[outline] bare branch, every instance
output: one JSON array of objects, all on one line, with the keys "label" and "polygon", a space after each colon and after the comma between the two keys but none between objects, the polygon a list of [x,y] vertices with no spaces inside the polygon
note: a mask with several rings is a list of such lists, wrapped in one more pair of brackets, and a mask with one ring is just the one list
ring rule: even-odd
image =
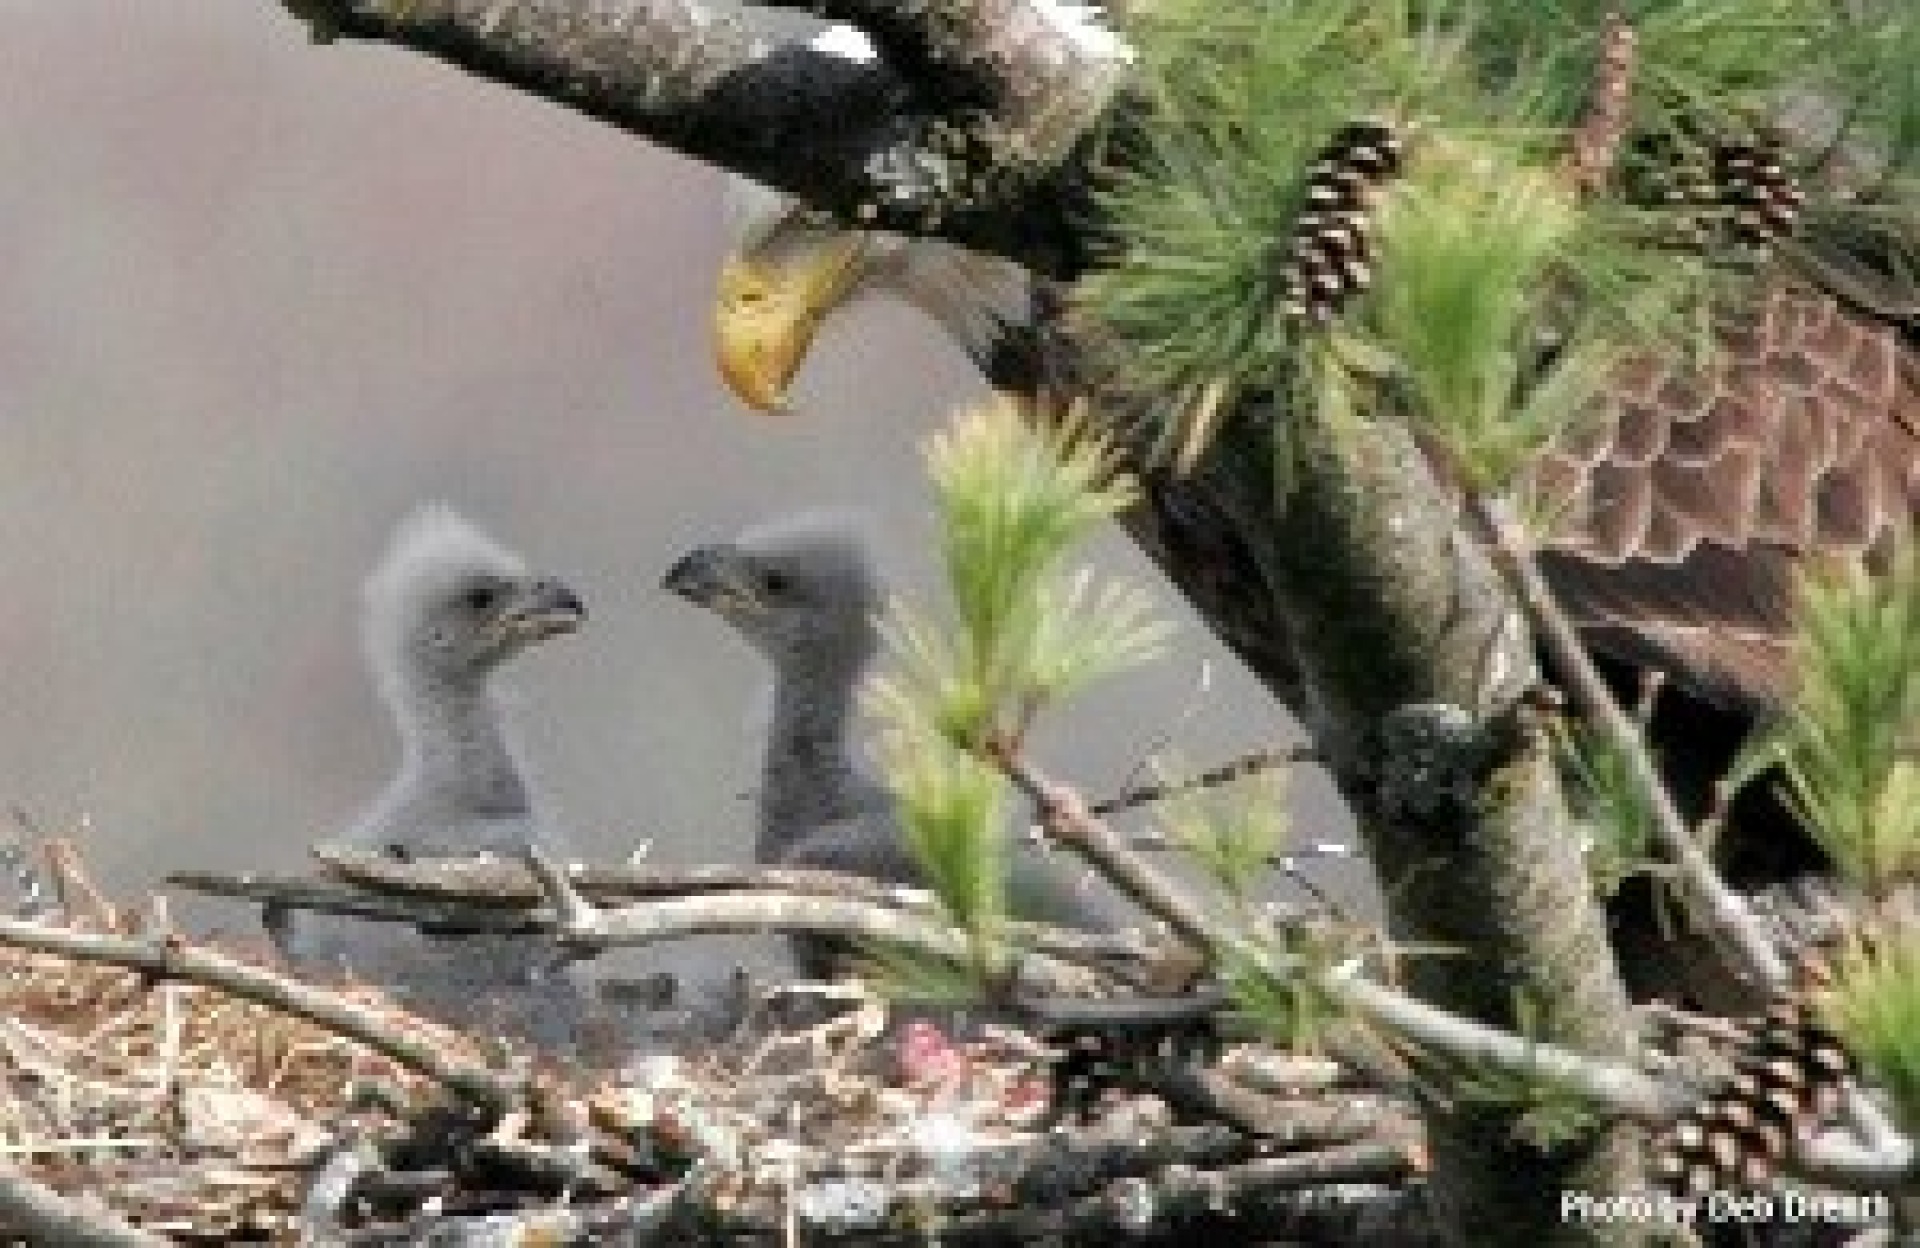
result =
[{"label": "bare branch", "polygon": [[[756,892],[654,901],[613,910],[598,909],[585,900],[561,871],[537,852],[529,855],[557,913],[567,916],[554,933],[568,943],[601,950],[701,935],[746,934],[774,931],[843,937],[909,947],[944,960],[963,964],[968,960],[965,940],[957,930],[936,918],[845,897]],[[1017,967],[1023,991],[1044,995],[1074,995],[1098,988],[1100,975],[1036,948]]]},{"label": "bare branch", "polygon": [[1163,875],[1150,868],[1104,821],[1093,815],[1082,797],[1070,787],[1057,782],[1011,751],[992,749],[989,758],[1034,803],[1046,832],[1086,861],[1150,915],[1166,924],[1179,938],[1203,953],[1233,944],[1235,934],[1211,920],[1192,900],[1179,893]]},{"label": "bare branch", "polygon": [[503,1244],[630,1244],[637,1248],[698,1242],[674,1223],[684,1204],[691,1185],[683,1181],[648,1191],[644,1196],[601,1202],[586,1201],[485,1216],[423,1215],[402,1226],[355,1231],[340,1236],[339,1242],[365,1248],[380,1245],[407,1246],[429,1243],[454,1248],[490,1248]]},{"label": "bare branch", "polygon": [[526,935],[552,929],[552,919],[531,910],[532,898],[520,904],[529,908],[508,909],[482,901],[445,900],[435,897],[380,895],[349,885],[295,877],[248,873],[239,875],[205,872],[175,872],[166,877],[167,885],[206,895],[389,922],[407,923],[439,935]]},{"label": "bare branch", "polygon": [[[723,864],[677,867],[642,865],[612,866],[569,864],[568,879],[573,887],[598,904],[751,889],[772,889],[793,893],[852,897],[890,906],[932,900],[928,892],[841,873],[810,868]],[[548,896],[523,862],[500,858],[468,858],[414,862],[323,843],[312,850],[331,875],[382,893],[521,908],[545,901]],[[198,873],[192,879],[210,878]]]},{"label": "bare branch", "polygon": [[0,1224],[12,1242],[61,1245],[65,1248],[165,1248],[168,1240],[131,1227],[104,1209],[89,1209],[11,1168],[0,1168]]},{"label": "bare branch", "polygon": [[[1258,1159],[1208,1172],[1174,1165],[1151,1177],[1123,1179],[1103,1191],[1057,1207],[955,1215],[941,1222],[942,1242],[967,1242],[990,1233],[1028,1243],[1058,1236],[1131,1238],[1183,1227],[1190,1232],[1196,1222],[1229,1213],[1239,1234],[1261,1236],[1268,1216],[1287,1221],[1289,1194],[1337,1184],[1386,1184],[1403,1180],[1413,1169],[1406,1151],[1391,1145],[1366,1143]],[[1365,1235],[1351,1242],[1385,1242]]]},{"label": "bare branch", "polygon": [[1142,806],[1156,804],[1193,792],[1230,785],[1276,768],[1321,761],[1318,751],[1309,744],[1290,747],[1257,750],[1195,774],[1170,780],[1131,786],[1113,797],[1097,801],[1088,806],[1091,814],[1103,818]]},{"label": "bare branch", "polygon": [[1777,991],[1789,985],[1789,972],[1775,945],[1745,899],[1727,886],[1681,816],[1635,725],[1612,696],[1570,622],[1560,610],[1503,501],[1476,495],[1470,502],[1496,560],[1512,584],[1537,633],[1583,714],[1609,736],[1651,806],[1656,840],[1679,870],[1695,917],[1737,960],[1735,969],[1765,991]]},{"label": "bare branch", "polygon": [[201,985],[302,1018],[346,1037],[435,1082],[464,1099],[492,1109],[508,1105],[522,1094],[517,1080],[453,1060],[429,1040],[420,1039],[336,994],[175,938],[149,940],[97,934],[0,917],[0,945],[126,968],[156,980],[173,980]]},{"label": "bare branch", "polygon": [[[412,925],[437,935],[530,935],[563,933],[568,926],[542,906],[549,897],[526,867],[509,861],[451,859],[402,863],[381,855],[328,851],[325,856],[360,886],[273,875],[182,872],[167,876],[170,885],[216,896]],[[903,913],[921,922],[939,922],[936,898],[928,891],[882,883],[860,876],[807,868],[716,867],[683,869],[584,868],[572,863],[565,872],[568,888],[579,897],[599,903],[635,900],[651,903],[732,894],[751,894],[826,899]],[[1113,968],[1151,960],[1157,952],[1137,936],[1095,934],[1017,920],[1011,926],[1018,939],[1042,953],[1068,961]]]},{"label": "bare branch", "polygon": [[1343,1093],[1306,1098],[1261,1092],[1231,1078],[1218,1069],[1193,1066],[1156,1080],[1153,1088],[1180,1108],[1233,1126],[1272,1145],[1293,1149],[1323,1148],[1361,1142],[1396,1143],[1408,1148],[1416,1147],[1423,1134],[1419,1120],[1407,1102],[1384,1096]]}]

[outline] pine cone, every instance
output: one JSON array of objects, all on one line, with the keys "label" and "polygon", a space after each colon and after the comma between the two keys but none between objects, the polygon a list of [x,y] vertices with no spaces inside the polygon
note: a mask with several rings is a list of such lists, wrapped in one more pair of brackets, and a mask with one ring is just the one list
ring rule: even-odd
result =
[{"label": "pine cone", "polygon": [[1786,998],[1753,1023],[1735,1055],[1733,1074],[1695,1107],[1675,1120],[1656,1142],[1655,1172],[1662,1183],[1685,1196],[1762,1187],[1771,1181],[1793,1143],[1835,1110],[1847,1082],[1854,1076],[1853,1064],[1837,1037],[1820,1022],[1802,997]]},{"label": "pine cone", "polygon": [[1310,169],[1302,198],[1303,208],[1291,232],[1281,274],[1285,313],[1321,325],[1331,320],[1351,298],[1365,291],[1372,282],[1372,215],[1384,185],[1402,171],[1405,144],[1395,128],[1382,120],[1365,120],[1344,125],[1320,151]]},{"label": "pine cone", "polygon": [[1764,249],[1792,232],[1806,195],[1781,165],[1777,145],[1763,141],[1730,141],[1717,144],[1713,153],[1713,174],[1721,204],[1731,212],[1730,226],[1734,239],[1743,245]]}]

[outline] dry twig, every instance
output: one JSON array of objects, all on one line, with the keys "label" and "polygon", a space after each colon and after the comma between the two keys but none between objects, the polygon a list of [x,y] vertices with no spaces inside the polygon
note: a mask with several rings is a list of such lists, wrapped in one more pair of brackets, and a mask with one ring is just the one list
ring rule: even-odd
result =
[{"label": "dry twig", "polygon": [[89,1209],[16,1171],[0,1167],[0,1232],[31,1244],[60,1245],[64,1248],[164,1248],[168,1240],[131,1227],[107,1211]]},{"label": "dry twig", "polygon": [[[529,856],[532,868],[545,886],[557,918],[555,934],[566,942],[596,949],[645,944],[697,935],[742,934],[770,931],[836,936],[908,947],[947,961],[964,964],[968,958],[964,939],[955,929],[933,917],[850,898],[769,892],[733,893],[658,901],[607,911],[593,906],[572,885],[567,873],[536,851]],[[1074,995],[1100,989],[1103,976],[1037,947],[1019,962],[1018,972],[1025,990],[1043,995]],[[1055,942],[1075,943],[1064,934]]]},{"label": "dry twig", "polygon": [[0,945],[126,968],[152,980],[172,980],[215,989],[234,997],[263,1004],[351,1039],[476,1104],[497,1109],[513,1103],[523,1093],[519,1081],[449,1056],[442,1046],[415,1037],[408,1030],[345,997],[176,938],[149,940],[98,934],[20,920],[0,919]]}]

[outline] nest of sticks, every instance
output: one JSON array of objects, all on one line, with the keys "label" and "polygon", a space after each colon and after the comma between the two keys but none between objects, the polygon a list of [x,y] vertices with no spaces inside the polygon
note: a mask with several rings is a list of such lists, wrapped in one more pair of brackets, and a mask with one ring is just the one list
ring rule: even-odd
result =
[{"label": "nest of sticks", "polygon": [[[416,1016],[374,988],[301,983],[265,948],[187,941],[171,929],[163,903],[129,911],[102,898],[69,845],[44,847],[56,888],[25,917],[0,920],[0,1233],[33,1242],[150,1243],[178,1242],[591,1244],[1024,1242],[1176,1239],[1217,1223],[1245,1237],[1327,1242],[1421,1242],[1419,1134],[1406,1103],[1365,1085],[1340,1063],[1246,1047],[1147,1044],[1112,1070],[1088,1063],[1084,1025],[954,1028],[951,1019],[906,1019],[858,982],[754,990],[728,1032],[677,1052],[604,1040],[588,1056],[546,1057]],[[1067,1070],[1085,1084],[1069,1102]]]}]

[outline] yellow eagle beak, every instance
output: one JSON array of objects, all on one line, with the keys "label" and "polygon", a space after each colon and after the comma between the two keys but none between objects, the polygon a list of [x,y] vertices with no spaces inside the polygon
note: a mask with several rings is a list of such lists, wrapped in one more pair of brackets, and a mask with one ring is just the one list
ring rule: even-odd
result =
[{"label": "yellow eagle beak", "polygon": [[728,388],[750,408],[767,413],[786,412],[788,387],[804,361],[825,318],[845,302],[860,279],[871,241],[858,231],[791,227],[782,223],[756,246],[729,257],[721,268],[713,313],[717,367]]}]

